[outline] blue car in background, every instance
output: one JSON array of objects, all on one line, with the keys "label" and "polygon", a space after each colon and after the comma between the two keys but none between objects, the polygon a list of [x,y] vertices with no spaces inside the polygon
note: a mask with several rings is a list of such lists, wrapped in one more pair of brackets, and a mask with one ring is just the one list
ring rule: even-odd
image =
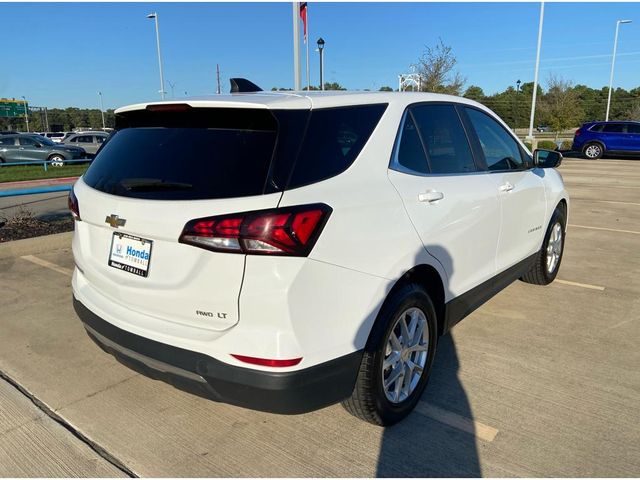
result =
[{"label": "blue car in background", "polygon": [[575,132],[573,142],[572,151],[581,152],[587,159],[597,159],[606,154],[626,156],[631,155],[640,155],[640,122],[630,121],[610,121],[608,122],[591,122],[585,123]]}]

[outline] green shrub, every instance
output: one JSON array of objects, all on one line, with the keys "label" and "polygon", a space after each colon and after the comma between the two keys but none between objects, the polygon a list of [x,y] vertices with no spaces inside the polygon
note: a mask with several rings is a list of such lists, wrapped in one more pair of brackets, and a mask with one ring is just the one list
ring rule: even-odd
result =
[{"label": "green shrub", "polygon": [[557,146],[555,142],[553,141],[547,140],[543,140],[539,142],[538,143],[537,148],[541,149],[554,150],[555,150]]},{"label": "green shrub", "polygon": [[563,151],[567,151],[571,150],[573,143],[573,141],[571,140],[563,140],[561,144],[559,150]]},{"label": "green shrub", "polygon": [[531,150],[532,152],[532,144],[529,142],[524,142],[524,144],[530,152]]}]

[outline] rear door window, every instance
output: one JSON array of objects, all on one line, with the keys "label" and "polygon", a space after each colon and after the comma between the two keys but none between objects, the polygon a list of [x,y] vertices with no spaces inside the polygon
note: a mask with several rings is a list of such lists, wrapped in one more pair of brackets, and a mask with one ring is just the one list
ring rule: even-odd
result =
[{"label": "rear door window", "polygon": [[606,133],[623,133],[625,130],[625,125],[616,123],[616,124],[605,124],[602,131]]},{"label": "rear door window", "polygon": [[412,172],[420,174],[428,174],[429,170],[426,155],[415,123],[411,114],[407,112],[397,151],[397,160],[398,164]]},{"label": "rear door window", "polygon": [[453,105],[422,105],[411,108],[425,145],[431,173],[436,174],[449,174],[475,172],[476,168],[468,141],[460,119]]},{"label": "rear door window", "polygon": [[627,133],[638,134],[640,134],[640,124],[627,124]]}]

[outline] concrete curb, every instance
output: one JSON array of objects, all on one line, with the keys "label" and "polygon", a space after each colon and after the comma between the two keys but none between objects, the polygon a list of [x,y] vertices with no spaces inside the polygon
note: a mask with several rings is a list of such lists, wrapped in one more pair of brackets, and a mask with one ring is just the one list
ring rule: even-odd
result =
[{"label": "concrete curb", "polygon": [[30,180],[11,182],[4,182],[0,183],[0,190],[7,190],[23,188],[35,187],[48,186],[63,185],[67,185],[75,183],[79,177],[61,177],[57,178],[46,179],[36,180]]},{"label": "concrete curb", "polygon": [[73,231],[31,238],[0,243],[0,259],[43,253],[64,248],[71,248],[71,244]]}]

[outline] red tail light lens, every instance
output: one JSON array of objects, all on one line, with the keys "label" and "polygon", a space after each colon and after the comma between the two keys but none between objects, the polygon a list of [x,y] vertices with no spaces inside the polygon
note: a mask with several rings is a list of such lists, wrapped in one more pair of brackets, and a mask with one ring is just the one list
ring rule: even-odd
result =
[{"label": "red tail light lens", "polygon": [[582,129],[577,129],[574,134],[576,137],[580,135],[582,133],[581,130]]},{"label": "red tail light lens", "polygon": [[179,242],[215,251],[235,253],[298,256],[307,256],[317,240],[332,211],[330,207],[324,204],[309,205],[290,207],[195,219],[186,224],[180,237]]},{"label": "red tail light lens", "polygon": [[73,188],[72,188],[69,193],[68,200],[68,207],[71,213],[74,220],[81,220],[80,217],[79,206],[77,197],[75,195]]}]

